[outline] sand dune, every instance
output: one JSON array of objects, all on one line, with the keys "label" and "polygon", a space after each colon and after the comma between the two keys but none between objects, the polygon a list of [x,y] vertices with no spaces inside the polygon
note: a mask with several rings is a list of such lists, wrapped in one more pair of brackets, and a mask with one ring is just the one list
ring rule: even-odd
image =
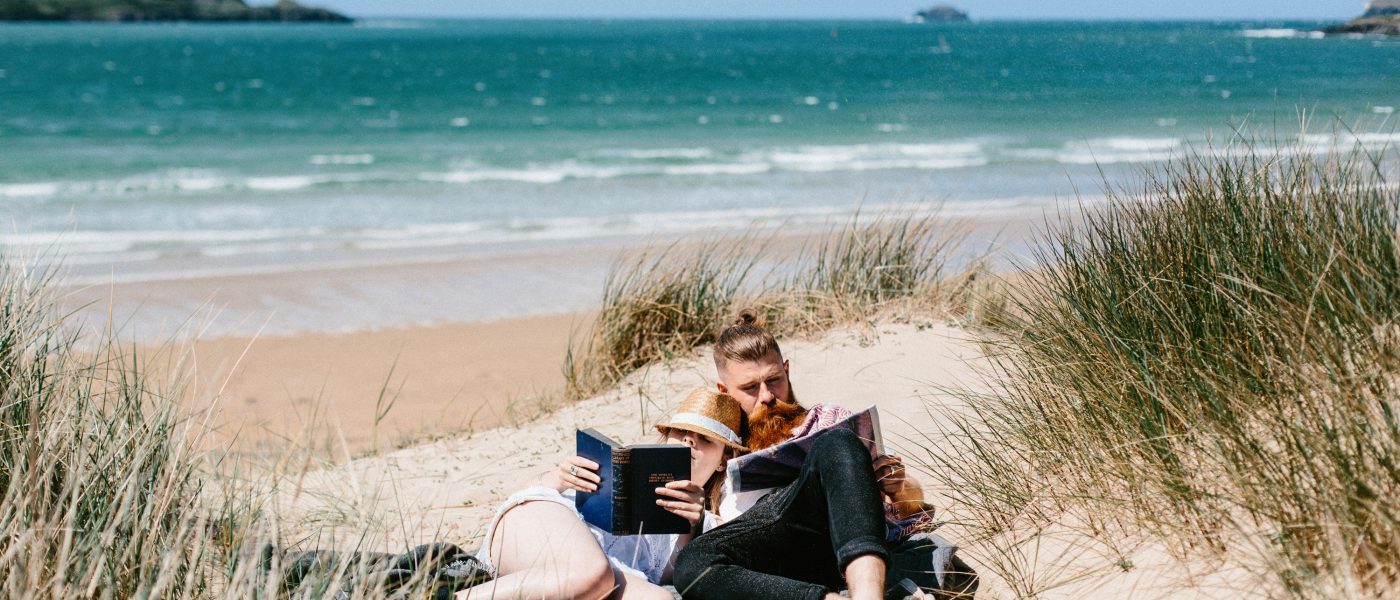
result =
[{"label": "sand dune", "polygon": [[[1214,565],[1181,566],[1159,549],[1128,540],[1113,544],[1099,543],[1068,528],[984,538],[958,524],[965,516],[945,498],[946,487],[926,468],[928,453],[947,450],[942,442],[949,415],[961,406],[949,389],[987,389],[979,371],[987,362],[968,332],[943,322],[926,321],[842,329],[815,340],[785,342],[785,352],[792,363],[792,385],[805,404],[833,403],[854,407],[879,405],[889,448],[907,457],[948,523],[941,532],[963,545],[963,554],[984,575],[984,591],[979,597],[1008,598],[1034,591],[1053,598],[1240,597],[1248,579],[1237,572],[1226,578]],[[388,550],[441,539],[475,547],[497,503],[514,490],[529,484],[571,451],[575,427],[593,426],[628,443],[652,437],[650,425],[666,414],[691,387],[712,384],[712,360],[704,350],[692,358],[654,366],[632,376],[613,391],[516,428],[499,428],[418,446],[324,470],[301,473],[283,480],[276,506],[291,537],[316,546],[366,546],[358,531],[374,532],[367,545]],[[998,572],[1020,573],[1013,582],[1000,580]]]}]

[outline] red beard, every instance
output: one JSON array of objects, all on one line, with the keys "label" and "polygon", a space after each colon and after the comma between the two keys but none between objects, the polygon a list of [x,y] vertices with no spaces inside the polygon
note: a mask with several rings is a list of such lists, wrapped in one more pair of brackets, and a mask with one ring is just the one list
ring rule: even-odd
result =
[{"label": "red beard", "polygon": [[779,402],[748,416],[749,434],[746,445],[752,450],[759,450],[773,446],[789,439],[793,430],[805,421],[807,410],[795,402]]}]

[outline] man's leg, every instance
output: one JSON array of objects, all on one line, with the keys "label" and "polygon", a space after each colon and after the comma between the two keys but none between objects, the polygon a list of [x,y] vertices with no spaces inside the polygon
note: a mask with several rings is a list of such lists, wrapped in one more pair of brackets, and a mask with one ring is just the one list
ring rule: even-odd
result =
[{"label": "man's leg", "polygon": [[883,593],[884,566],[889,557],[884,545],[885,524],[881,497],[871,469],[869,451],[851,431],[839,429],[823,433],[814,445],[796,482],[760,500],[754,508],[730,523],[698,537],[682,551],[675,569],[676,586],[686,597],[702,600],[725,598],[820,598],[833,588],[841,585],[843,574],[853,575],[847,582],[854,598],[880,598]]}]

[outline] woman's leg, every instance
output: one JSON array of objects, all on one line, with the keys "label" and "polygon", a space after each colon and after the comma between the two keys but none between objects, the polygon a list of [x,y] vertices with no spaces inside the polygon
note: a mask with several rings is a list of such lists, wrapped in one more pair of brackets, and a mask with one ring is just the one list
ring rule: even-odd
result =
[{"label": "woman's leg", "polygon": [[533,600],[574,599],[598,600],[609,598],[620,584],[596,539],[576,513],[554,502],[536,501],[521,504],[508,510],[497,524],[492,539],[487,540],[489,555],[498,575],[497,579],[457,593],[457,600],[507,599]]},{"label": "woman's leg", "polygon": [[624,583],[620,600],[674,600],[672,593],[657,585],[651,583],[645,579],[628,573],[623,573]]}]

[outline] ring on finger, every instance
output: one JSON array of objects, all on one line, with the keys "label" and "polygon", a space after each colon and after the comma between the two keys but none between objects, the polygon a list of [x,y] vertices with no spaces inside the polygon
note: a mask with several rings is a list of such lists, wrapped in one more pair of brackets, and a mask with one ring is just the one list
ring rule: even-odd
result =
[{"label": "ring on finger", "polygon": [[569,473],[574,476],[577,476],[578,472],[578,467],[575,465],[571,465],[569,468]]}]

